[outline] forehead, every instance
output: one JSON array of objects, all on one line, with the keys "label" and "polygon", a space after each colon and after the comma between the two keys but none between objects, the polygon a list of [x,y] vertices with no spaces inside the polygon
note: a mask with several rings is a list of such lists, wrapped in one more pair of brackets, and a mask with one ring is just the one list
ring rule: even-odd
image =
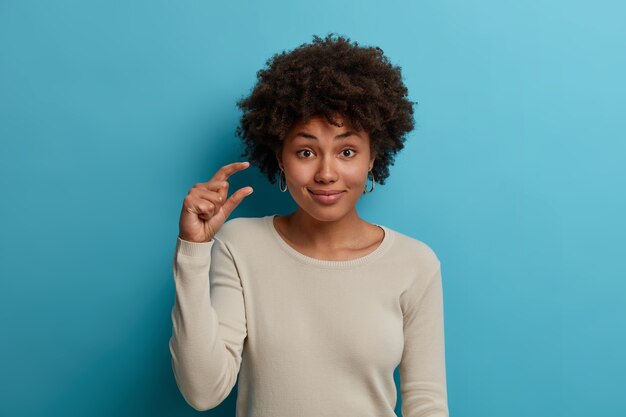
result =
[{"label": "forehead", "polygon": [[290,130],[300,129],[305,128],[326,129],[331,130],[345,130],[351,128],[348,119],[341,115],[336,115],[333,117],[340,126],[336,126],[330,123],[324,116],[320,115],[316,115],[309,118],[308,120],[302,119],[297,120],[292,126]]},{"label": "forehead", "polygon": [[316,115],[308,119],[309,120],[300,119],[294,123],[286,134],[290,138],[297,138],[302,137],[301,133],[309,134],[317,137],[319,135],[327,135],[334,136],[343,134],[347,132],[354,132],[354,135],[347,136],[357,139],[369,140],[368,134],[364,131],[358,131],[352,126],[347,118],[341,115],[335,115],[334,118],[339,125],[339,127],[331,123],[323,116]]}]

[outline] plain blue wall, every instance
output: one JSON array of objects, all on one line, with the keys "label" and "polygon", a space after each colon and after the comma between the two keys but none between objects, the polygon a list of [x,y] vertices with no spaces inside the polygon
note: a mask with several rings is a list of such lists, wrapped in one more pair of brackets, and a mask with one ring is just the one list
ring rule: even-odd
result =
[{"label": "plain blue wall", "polygon": [[[0,408],[1,416],[181,416],[198,414],[185,403],[174,382],[168,346],[174,291],[171,266],[182,200],[194,183],[207,180],[220,166],[240,159],[241,146],[233,133],[239,116],[234,101],[251,90],[258,70],[272,54],[310,41],[313,34],[341,33],[362,44],[380,46],[395,65],[400,65],[416,106],[416,127],[392,168],[389,181],[359,202],[359,214],[428,243],[441,258],[444,284],[448,389],[452,417],[618,416],[626,413],[625,319],[626,151],[625,141],[626,5],[617,1],[506,1],[498,0],[258,2],[224,1],[4,1],[0,1],[0,54],[1,314],[2,320]],[[251,184],[255,189],[232,217],[287,213],[295,206],[253,167],[233,177],[231,190]],[[210,415],[234,416],[234,393]]]}]

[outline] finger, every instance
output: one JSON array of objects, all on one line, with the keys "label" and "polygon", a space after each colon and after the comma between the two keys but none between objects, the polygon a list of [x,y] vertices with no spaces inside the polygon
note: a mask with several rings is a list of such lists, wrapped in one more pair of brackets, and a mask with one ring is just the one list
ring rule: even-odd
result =
[{"label": "finger", "polygon": [[190,213],[196,214],[199,217],[204,219],[212,217],[220,208],[215,204],[210,201],[203,199],[193,199],[187,204],[186,210]]},{"label": "finger", "polygon": [[244,162],[237,162],[226,165],[219,169],[215,174],[212,179],[218,181],[224,181],[228,179],[232,175],[237,172],[242,170],[248,168],[250,163],[246,161]]},{"label": "finger", "polygon": [[225,187],[227,188],[229,184],[227,181],[211,179],[210,181],[200,183],[196,183],[193,188],[199,189],[203,189],[211,191],[217,191]]},{"label": "finger", "polygon": [[190,213],[194,215],[200,220],[207,220],[206,217],[207,216],[203,213],[197,208],[190,207],[186,207],[185,210]]},{"label": "finger", "polygon": [[194,197],[204,199],[209,201],[217,206],[221,205],[225,200],[219,192],[215,191],[211,191],[201,188],[194,190]]},{"label": "finger", "polygon": [[222,203],[226,201],[227,197],[228,197],[229,185],[228,181],[222,181],[220,185],[216,190],[216,192],[220,195]]},{"label": "finger", "polygon": [[220,209],[223,213],[225,218],[228,218],[232,212],[241,202],[246,196],[250,195],[253,191],[252,187],[248,186],[240,189],[231,195],[221,207]]},{"label": "finger", "polygon": [[205,183],[198,183],[194,186],[192,190],[194,189],[199,190],[205,190],[210,192],[214,192],[218,193],[221,198],[221,202],[225,201],[228,196],[229,183],[226,181],[220,181],[210,180]]}]

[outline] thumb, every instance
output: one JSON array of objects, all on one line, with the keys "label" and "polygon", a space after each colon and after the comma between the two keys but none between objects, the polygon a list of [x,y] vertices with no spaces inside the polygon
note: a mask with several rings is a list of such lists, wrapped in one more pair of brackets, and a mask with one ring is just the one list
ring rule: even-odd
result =
[{"label": "thumb", "polygon": [[246,196],[250,195],[253,191],[252,187],[248,186],[240,189],[231,195],[222,206],[221,209],[223,212],[225,219],[229,217],[232,212],[243,200]]}]

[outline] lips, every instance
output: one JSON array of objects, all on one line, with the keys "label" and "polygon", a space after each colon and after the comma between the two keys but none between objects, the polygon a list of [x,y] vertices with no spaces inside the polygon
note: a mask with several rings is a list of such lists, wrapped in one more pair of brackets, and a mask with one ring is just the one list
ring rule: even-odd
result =
[{"label": "lips", "polygon": [[338,190],[315,190],[309,189],[309,190],[312,194],[319,195],[335,195],[340,193],[344,191]]},{"label": "lips", "polygon": [[321,204],[326,205],[330,205],[334,204],[342,198],[344,193],[343,191],[327,190],[317,190],[313,191],[309,189],[308,191],[311,195],[312,199]]}]

